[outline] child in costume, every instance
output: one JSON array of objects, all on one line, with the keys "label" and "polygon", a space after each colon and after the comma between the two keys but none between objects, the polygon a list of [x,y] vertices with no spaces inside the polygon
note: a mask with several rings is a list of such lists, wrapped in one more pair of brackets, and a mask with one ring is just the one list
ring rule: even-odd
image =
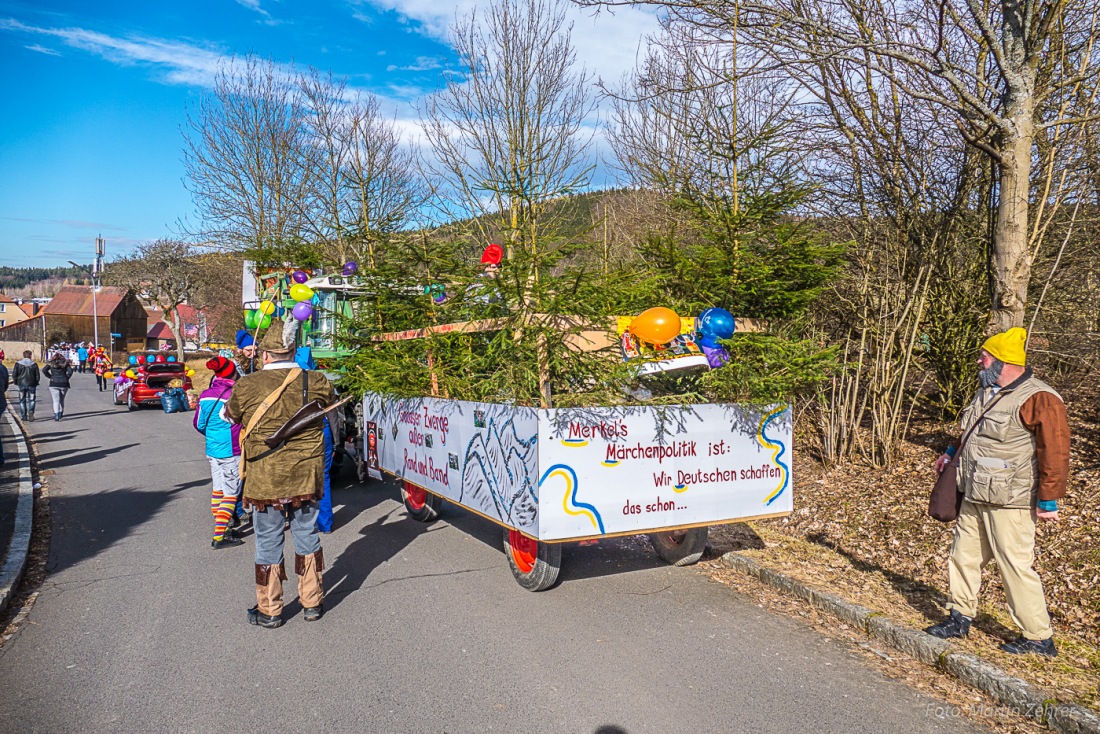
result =
[{"label": "child in costume", "polygon": [[238,467],[240,453],[239,436],[242,426],[230,423],[226,418],[225,408],[234,386],[237,373],[236,365],[226,358],[219,356],[207,361],[206,366],[215,373],[210,386],[200,394],[198,407],[194,416],[194,427],[206,438],[206,454],[211,467],[212,483],[211,510],[214,517],[214,532],[211,547],[217,549],[244,544],[229,527],[236,513],[240,487]]}]

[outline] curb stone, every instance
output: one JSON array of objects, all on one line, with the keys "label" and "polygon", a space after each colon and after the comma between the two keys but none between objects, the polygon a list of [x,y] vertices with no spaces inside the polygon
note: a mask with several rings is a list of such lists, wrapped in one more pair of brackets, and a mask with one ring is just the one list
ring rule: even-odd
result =
[{"label": "curb stone", "polygon": [[941,669],[990,696],[999,703],[1062,734],[1100,734],[1100,717],[1091,711],[1075,704],[1059,703],[1037,687],[969,654],[954,651],[953,644],[922,632],[896,623],[880,613],[842,599],[836,595],[814,589],[805,584],[735,552],[728,552],[719,559],[727,567],[758,579],[769,586],[807,601],[813,606],[865,631],[868,635],[925,663]]},{"label": "curb stone", "polygon": [[1,418],[7,420],[12,430],[18,459],[14,461],[7,457],[5,466],[16,465],[18,469],[18,477],[19,489],[12,537],[3,566],[0,569],[0,615],[5,611],[22,577],[27,561],[33,523],[33,487],[30,463],[30,456],[25,435],[20,426],[10,411],[5,411]]}]

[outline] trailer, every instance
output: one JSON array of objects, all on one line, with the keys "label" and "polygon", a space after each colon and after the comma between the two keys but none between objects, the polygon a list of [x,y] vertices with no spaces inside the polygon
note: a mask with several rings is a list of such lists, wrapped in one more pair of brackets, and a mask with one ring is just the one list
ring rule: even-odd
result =
[{"label": "trailer", "polygon": [[760,407],[721,404],[566,408],[541,408],[461,401],[435,397],[397,398],[368,393],[362,401],[366,473],[380,480],[384,472],[403,480],[402,498],[409,517],[422,523],[436,520],[444,500],[502,526],[504,551],[517,583],[536,592],[553,586],[560,572],[562,543],[646,534],[660,559],[678,566],[697,563],[706,547],[708,526],[784,516],[792,511],[792,418],[789,404]]}]

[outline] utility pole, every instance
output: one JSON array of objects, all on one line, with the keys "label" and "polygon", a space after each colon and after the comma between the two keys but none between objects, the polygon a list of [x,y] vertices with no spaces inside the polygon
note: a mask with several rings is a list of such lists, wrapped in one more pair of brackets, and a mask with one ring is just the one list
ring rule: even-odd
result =
[{"label": "utility pole", "polygon": [[[99,347],[98,324],[97,296],[98,286],[98,279],[102,271],[102,259],[105,253],[105,241],[101,236],[97,236],[95,243],[95,259],[92,266],[93,321],[94,325],[94,338],[95,346]],[[113,349],[108,348],[108,355]]]}]

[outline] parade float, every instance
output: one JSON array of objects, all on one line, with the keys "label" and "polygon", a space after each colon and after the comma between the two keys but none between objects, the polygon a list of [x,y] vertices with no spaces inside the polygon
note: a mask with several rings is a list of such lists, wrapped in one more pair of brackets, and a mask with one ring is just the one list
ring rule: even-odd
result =
[{"label": "parade float", "polygon": [[[502,526],[504,551],[517,582],[533,592],[549,588],[558,580],[564,543],[646,534],[660,558],[678,566],[697,562],[705,549],[709,526],[788,515],[792,510],[792,425],[790,405],[753,406],[728,404],[627,404],[554,407],[549,390],[540,385],[540,406],[457,400],[442,397],[433,372],[430,395],[403,398],[373,393],[364,396],[365,458],[370,476],[389,474],[402,480],[402,497],[410,519],[425,522],[435,521],[444,500]],[[574,319],[535,314],[527,319],[529,326],[574,326],[567,348],[601,353],[631,364],[638,376],[720,367],[728,356],[720,344],[735,332],[734,318],[723,309],[709,309],[692,320],[660,307],[602,324],[587,323],[578,329]],[[445,334],[477,334],[517,328],[514,320],[486,319],[376,335],[375,342],[426,340]],[[548,371],[540,364],[540,380]]]}]

